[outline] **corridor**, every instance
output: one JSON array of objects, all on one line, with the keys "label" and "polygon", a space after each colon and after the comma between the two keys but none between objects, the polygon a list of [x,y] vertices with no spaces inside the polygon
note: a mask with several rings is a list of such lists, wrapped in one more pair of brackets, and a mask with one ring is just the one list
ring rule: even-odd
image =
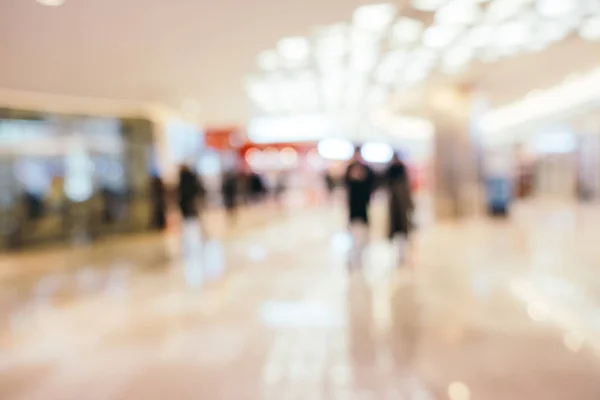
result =
[{"label": "corridor", "polygon": [[201,254],[182,256],[176,238],[140,237],[101,243],[87,249],[46,251],[0,257],[0,400],[160,400],[164,399],[251,400],[351,400],[355,399],[466,400],[596,400],[600,398],[600,279],[596,271],[600,250],[596,244],[600,210],[559,205],[524,204],[519,206],[510,222],[475,219],[459,223],[421,226],[415,239],[416,254],[409,267],[394,268],[392,250],[383,237],[382,210],[376,210],[371,240],[362,271],[347,273],[345,253],[350,241],[344,232],[343,211],[323,207],[265,218],[260,224],[243,221],[234,232],[217,234],[218,219],[206,224],[213,234]]}]

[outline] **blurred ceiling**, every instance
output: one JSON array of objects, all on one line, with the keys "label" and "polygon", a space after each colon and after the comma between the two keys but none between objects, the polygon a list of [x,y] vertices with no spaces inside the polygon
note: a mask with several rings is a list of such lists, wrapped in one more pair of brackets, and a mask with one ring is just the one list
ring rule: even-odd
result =
[{"label": "blurred ceiling", "polygon": [[0,88],[124,100],[159,102],[179,109],[187,99],[198,103],[203,120],[209,123],[233,123],[247,120],[250,110],[249,103],[243,90],[243,77],[255,68],[256,55],[284,36],[307,34],[313,27],[351,18],[353,9],[369,1],[361,0],[134,0],[67,0],[59,7],[44,6],[33,0],[0,0]]},{"label": "blurred ceiling", "polygon": [[[317,28],[352,20],[354,10],[361,5],[379,3],[375,1],[351,0],[67,0],[59,7],[44,6],[33,0],[0,0],[0,88],[100,98],[161,103],[179,109],[195,104],[207,124],[237,123],[246,121],[255,110],[246,96],[243,83],[245,78],[257,71],[257,56],[276,45],[282,37],[313,35]],[[554,44],[542,52],[521,54],[492,63],[473,62],[467,70],[455,75],[433,74],[429,82],[435,83],[460,81],[475,85],[488,93],[492,104],[501,104],[514,100],[530,90],[555,84],[574,71],[585,71],[597,66],[600,44],[583,41],[571,34],[562,42]],[[398,0],[392,3],[404,14],[409,0]],[[433,21],[431,13],[417,16],[427,24]],[[584,4],[588,0],[557,0],[561,2]],[[530,0],[491,0],[528,2]]]}]

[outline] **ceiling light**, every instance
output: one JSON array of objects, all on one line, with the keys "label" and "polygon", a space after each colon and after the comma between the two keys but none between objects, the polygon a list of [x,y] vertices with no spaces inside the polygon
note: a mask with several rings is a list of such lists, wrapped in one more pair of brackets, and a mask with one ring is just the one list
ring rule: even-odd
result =
[{"label": "ceiling light", "polygon": [[344,68],[344,65],[342,59],[338,59],[318,56],[316,58],[316,65],[320,73],[328,75],[335,74],[341,74]]},{"label": "ceiling light", "polygon": [[308,57],[310,52],[310,48],[309,43],[307,39],[303,37],[288,37],[280,40],[277,44],[277,48],[281,57],[286,61],[297,62],[301,62],[306,61]]},{"label": "ceiling light", "polygon": [[388,93],[387,89],[383,86],[379,86],[372,88],[368,95],[367,102],[371,107],[379,106],[385,103]]},{"label": "ceiling light", "polygon": [[265,94],[268,93],[266,84],[262,82],[250,80],[245,83],[245,88],[248,95],[254,99],[259,100],[264,97]]},{"label": "ceiling light", "polygon": [[443,61],[443,68],[444,72],[452,74],[457,73],[464,69],[470,62],[473,58],[474,54],[473,50],[470,47],[462,45],[464,46],[458,46],[452,49],[444,56]]},{"label": "ceiling light", "polygon": [[596,0],[581,0],[582,4],[581,9],[582,9],[582,13],[590,15],[594,15],[600,13],[600,3]]},{"label": "ceiling light", "polygon": [[391,84],[395,79],[398,72],[398,68],[396,68],[385,63],[383,63],[375,70],[375,81],[380,84]]},{"label": "ceiling light", "polygon": [[354,153],[354,145],[350,141],[338,139],[324,139],[319,142],[317,148],[320,156],[325,159],[341,161],[345,161],[351,158]]},{"label": "ceiling light", "polygon": [[394,40],[398,43],[404,44],[411,43],[418,41],[420,37],[423,30],[423,22],[411,18],[401,17],[396,23],[393,28],[393,32],[392,32]]},{"label": "ceiling light", "polygon": [[377,45],[380,39],[379,35],[378,35],[371,31],[368,31],[356,28],[353,28],[351,31],[349,36],[352,49],[359,48],[371,48],[375,45]]},{"label": "ceiling light", "polygon": [[46,6],[57,7],[63,5],[65,2],[65,0],[37,0],[38,3]]},{"label": "ceiling light", "polygon": [[564,21],[556,20],[546,20],[539,23],[536,28],[536,38],[542,40],[550,42],[557,42],[564,39],[568,36],[572,29],[570,25],[564,23]]},{"label": "ceiling light", "polygon": [[566,15],[570,14],[576,11],[577,6],[575,1],[569,0],[537,0],[536,4],[536,8],[539,14],[545,17],[550,18],[560,17]]},{"label": "ceiling light", "polygon": [[414,8],[421,11],[432,12],[436,11],[437,10],[445,4],[449,0],[412,0],[412,4]]},{"label": "ceiling light", "polygon": [[276,52],[272,50],[268,50],[270,51],[265,51],[259,54],[258,59],[258,65],[261,70],[269,72],[276,70],[279,66],[279,58]]},{"label": "ceiling light", "polygon": [[399,69],[405,64],[408,57],[407,52],[402,50],[398,50],[387,53],[384,57],[382,61],[376,71],[376,75],[379,75],[378,81],[379,80],[387,83],[391,83],[396,72]]},{"label": "ceiling light", "polygon": [[451,400],[470,400],[471,395],[468,387],[464,383],[460,382],[453,382],[448,388],[448,395]]},{"label": "ceiling light", "polygon": [[354,75],[349,81],[344,89],[345,89],[344,105],[348,108],[353,108],[358,106],[363,98],[364,93],[367,86],[367,81],[365,75]]},{"label": "ceiling light", "polygon": [[285,88],[280,95],[285,96],[290,99],[293,104],[292,108],[295,111],[313,111],[318,105],[318,93],[316,80],[310,72],[305,71],[301,73],[295,74],[285,81]]},{"label": "ceiling light", "polygon": [[279,110],[279,102],[278,102],[274,86],[267,83],[268,82],[257,80],[248,80],[245,85],[246,93],[255,104],[261,109],[268,112],[274,112]]},{"label": "ceiling light", "polygon": [[345,27],[339,27],[339,29],[330,29],[316,40],[316,58],[338,58],[343,56],[347,52],[348,48],[347,32]]},{"label": "ceiling light", "polygon": [[590,41],[600,41],[600,16],[595,16],[588,20],[580,27],[579,32],[580,36],[584,39]]},{"label": "ceiling light", "polygon": [[447,26],[433,25],[425,30],[423,39],[423,43],[430,48],[444,48],[449,46],[462,32],[463,28],[456,26]]},{"label": "ceiling light", "polygon": [[480,10],[479,5],[470,0],[451,0],[451,1],[438,10],[435,16],[435,21],[439,24],[451,25],[456,24],[460,25],[465,24],[472,24],[480,17]]},{"label": "ceiling light", "polygon": [[532,34],[532,26],[526,21],[511,21],[503,24],[498,27],[495,34],[494,43],[496,46],[505,48],[522,46],[530,41]]},{"label": "ceiling light", "polygon": [[353,24],[358,28],[379,33],[383,32],[392,22],[396,14],[396,9],[394,5],[387,3],[383,4],[367,5],[356,8],[353,17]]},{"label": "ceiling light", "polygon": [[[506,20],[519,14],[527,3],[531,0],[495,0],[488,6],[485,18],[490,22],[500,22]],[[564,1],[570,1],[568,0],[561,0]]]},{"label": "ceiling light", "polygon": [[363,159],[367,162],[372,163],[386,163],[390,162],[394,155],[394,151],[392,147],[386,143],[382,143],[372,142],[364,144],[361,148],[361,155]]},{"label": "ceiling light", "polygon": [[404,82],[410,84],[414,84],[422,81],[428,76],[429,72],[429,68],[426,66],[418,64],[412,64],[406,68],[404,75]]},{"label": "ceiling light", "polygon": [[281,110],[290,111],[295,111],[296,104],[295,99],[292,94],[294,93],[295,89],[293,81],[289,79],[285,79],[281,77],[274,78],[272,83],[275,96],[274,97],[278,104],[278,108]]},{"label": "ceiling light", "polygon": [[470,46],[474,48],[480,48],[488,46],[492,40],[494,32],[494,27],[490,25],[477,25],[470,30],[467,35],[465,39],[465,43]]},{"label": "ceiling light", "polygon": [[373,70],[377,63],[377,55],[374,49],[365,49],[363,50],[355,49],[351,57],[350,64],[353,71],[366,73]]},{"label": "ceiling light", "polygon": [[339,107],[341,102],[342,92],[344,84],[342,78],[337,74],[332,74],[321,81],[321,85],[320,86],[323,99],[326,106],[331,109],[335,109]]},{"label": "ceiling light", "polygon": [[410,55],[410,58],[413,63],[427,67],[429,69],[433,67],[438,59],[438,53],[434,50],[424,47],[415,49]]}]

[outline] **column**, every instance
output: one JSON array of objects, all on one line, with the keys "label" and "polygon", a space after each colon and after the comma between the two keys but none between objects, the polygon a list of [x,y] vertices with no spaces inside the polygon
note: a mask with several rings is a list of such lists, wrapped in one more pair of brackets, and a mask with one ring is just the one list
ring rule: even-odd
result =
[{"label": "column", "polygon": [[473,216],[480,212],[483,201],[481,179],[482,174],[479,159],[479,149],[477,139],[478,134],[473,114],[481,114],[481,102],[475,102],[475,99],[479,100],[468,87],[451,86],[437,89],[430,94],[429,111],[430,118],[435,127],[433,160],[434,168],[434,199],[435,211],[437,219],[459,218]]},{"label": "column", "polygon": [[149,158],[154,140],[154,124],[150,121],[146,119],[122,119],[122,130],[126,148],[125,152],[126,156],[126,163],[127,177],[129,189],[129,210],[128,214],[130,231],[143,231],[149,229],[151,224],[150,177],[149,170],[150,162]]}]

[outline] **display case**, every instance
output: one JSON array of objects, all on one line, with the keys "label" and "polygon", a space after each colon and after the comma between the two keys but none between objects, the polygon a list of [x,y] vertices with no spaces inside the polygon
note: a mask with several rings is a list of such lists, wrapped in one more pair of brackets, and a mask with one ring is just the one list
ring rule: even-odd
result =
[{"label": "display case", "polygon": [[143,118],[121,118],[62,115],[45,115],[28,112],[0,109],[0,186],[0,250],[17,249],[56,243],[86,242],[110,235],[140,232],[150,228],[150,170],[154,127],[152,122]]}]

